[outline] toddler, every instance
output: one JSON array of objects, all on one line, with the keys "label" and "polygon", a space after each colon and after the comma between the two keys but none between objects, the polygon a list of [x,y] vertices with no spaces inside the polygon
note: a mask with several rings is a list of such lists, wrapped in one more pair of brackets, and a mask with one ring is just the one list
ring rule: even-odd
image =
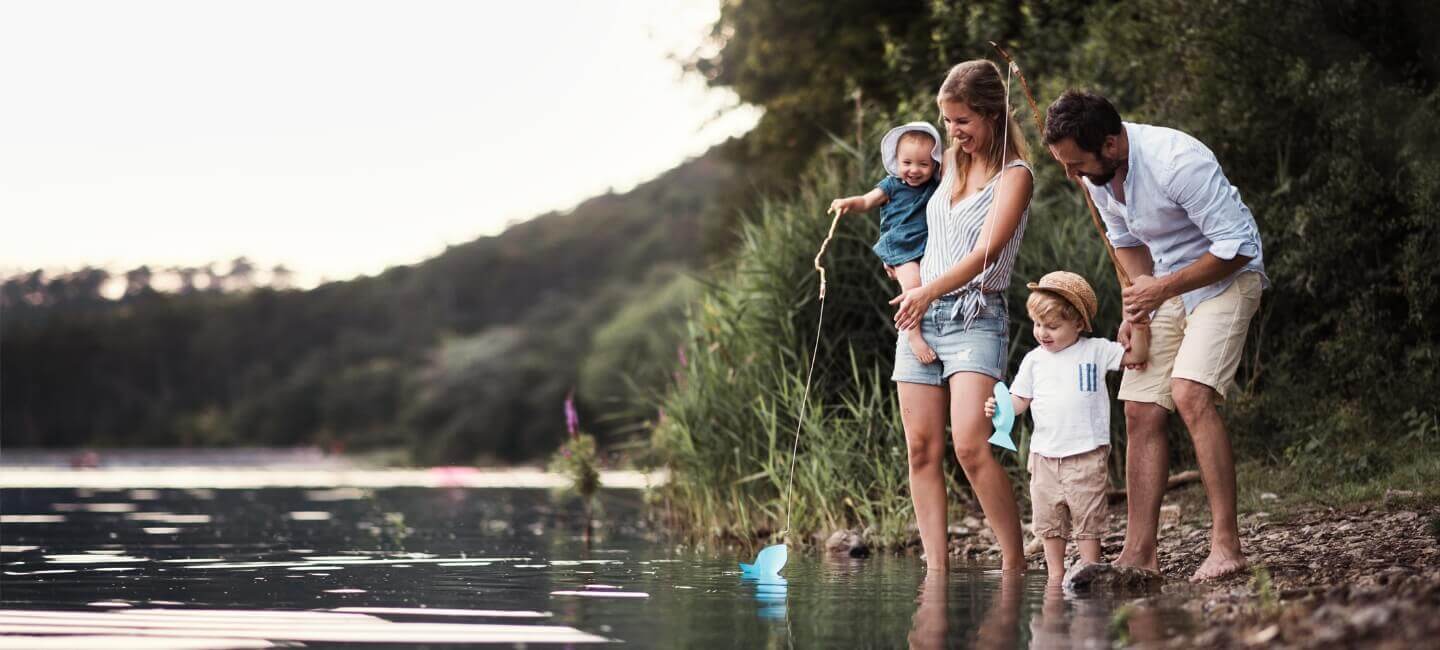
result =
[{"label": "toddler", "polygon": [[[1130,349],[1107,339],[1081,335],[1089,332],[1098,306],[1096,295],[1086,280],[1071,272],[1055,271],[1026,286],[1032,291],[1026,305],[1038,346],[1025,356],[1010,388],[1014,409],[1017,414],[1031,407],[1034,423],[1029,460],[1034,535],[1042,538],[1049,581],[1057,584],[1064,578],[1067,537],[1076,540],[1081,560],[1092,563],[1101,562],[1100,540],[1104,526],[1108,472],[1110,402],[1104,373],[1125,367],[1139,367],[1148,359],[1148,327],[1136,326],[1133,331]],[[993,397],[986,402],[985,413],[992,416],[996,405]]]},{"label": "toddler", "polygon": [[[873,249],[904,291],[917,287],[921,284],[919,259],[923,256],[927,239],[926,206],[938,184],[941,149],[939,133],[932,124],[924,122],[913,122],[891,129],[881,140],[882,161],[888,174],[874,189],[863,195],[834,199],[828,211],[843,214],[850,211],[868,211],[880,205],[880,236]],[[927,364],[935,361],[936,355],[921,335],[920,328],[916,327],[905,331],[911,349],[920,361]]]}]

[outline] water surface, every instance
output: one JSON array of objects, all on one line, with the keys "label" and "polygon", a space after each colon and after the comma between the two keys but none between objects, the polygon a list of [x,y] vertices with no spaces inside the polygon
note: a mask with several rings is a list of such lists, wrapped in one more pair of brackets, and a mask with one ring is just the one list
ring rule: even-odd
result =
[{"label": "water surface", "polygon": [[[1114,639],[1109,628],[1115,604],[1107,600],[1066,598],[1044,587],[1043,571],[1010,580],[985,567],[956,567],[947,581],[926,581],[918,558],[884,555],[859,561],[792,552],[782,580],[743,581],[735,562],[749,559],[730,549],[692,548],[668,541],[645,523],[638,490],[604,491],[597,537],[589,544],[579,535],[578,506],[539,489],[408,488],[342,489],[140,489],[136,490],[0,489],[0,537],[4,575],[0,577],[0,647],[33,647],[43,639],[58,647],[117,647],[116,638],[145,647],[260,647],[269,642],[325,647],[380,643],[453,647],[452,643],[523,643],[528,647],[563,647],[598,642],[644,647],[994,647],[1108,647]],[[1135,617],[1127,633],[1166,637],[1165,620]]]}]

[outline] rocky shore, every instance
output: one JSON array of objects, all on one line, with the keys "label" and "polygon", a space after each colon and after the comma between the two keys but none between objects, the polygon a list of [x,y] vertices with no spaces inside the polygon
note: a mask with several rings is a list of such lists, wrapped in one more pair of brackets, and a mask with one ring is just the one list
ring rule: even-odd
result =
[{"label": "rocky shore", "polygon": [[[1401,648],[1432,647],[1440,637],[1440,504],[1406,492],[1388,495],[1383,503],[1344,509],[1317,507],[1291,509],[1280,516],[1258,511],[1240,517],[1242,543],[1251,569],[1204,584],[1190,584],[1188,578],[1208,553],[1208,515],[1198,486],[1169,496],[1163,511],[1159,556],[1165,583],[1154,593],[1133,600],[1113,624],[1125,646],[1147,648],[1244,647],[1319,648],[1354,647]],[[969,516],[951,527],[950,551],[956,560],[998,561],[999,551],[984,521]],[[1137,612],[1177,608],[1188,612],[1194,626],[1180,634],[1148,635]],[[1111,560],[1119,553],[1126,529],[1122,506],[1111,513],[1111,532],[1103,540],[1104,555]],[[1040,545],[1027,535],[1027,556],[1032,569],[1044,569]]]}]

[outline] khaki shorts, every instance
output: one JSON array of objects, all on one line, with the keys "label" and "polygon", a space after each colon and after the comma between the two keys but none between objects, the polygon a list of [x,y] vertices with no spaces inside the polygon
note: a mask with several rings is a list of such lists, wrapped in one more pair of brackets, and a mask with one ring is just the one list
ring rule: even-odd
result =
[{"label": "khaki shorts", "polygon": [[1108,445],[1087,452],[1057,459],[1031,453],[1029,459],[1033,516],[1033,532],[1038,538],[1061,537],[1072,539],[1098,539],[1103,537],[1107,513],[1106,492],[1108,485],[1107,463],[1110,449]]},{"label": "khaki shorts", "polygon": [[1197,382],[1215,389],[1217,402],[1235,387],[1234,378],[1242,355],[1250,321],[1258,308],[1262,287],[1260,274],[1253,272],[1242,272],[1224,292],[1203,302],[1187,316],[1181,297],[1171,298],[1158,309],[1150,324],[1151,337],[1148,366],[1143,370],[1125,370],[1117,399],[1125,401],[1155,403],[1172,412],[1176,409],[1171,390],[1171,379],[1178,378]]}]

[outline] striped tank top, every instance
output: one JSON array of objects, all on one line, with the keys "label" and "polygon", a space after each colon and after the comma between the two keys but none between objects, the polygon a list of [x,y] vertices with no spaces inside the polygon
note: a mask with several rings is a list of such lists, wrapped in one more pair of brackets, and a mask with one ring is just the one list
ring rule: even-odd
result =
[{"label": "striped tank top", "polygon": [[[921,260],[922,284],[929,284],[971,252],[987,233],[983,226],[993,207],[995,189],[1002,174],[997,174],[985,187],[955,204],[950,205],[958,174],[949,169],[927,205],[928,240],[925,253]],[[1012,238],[998,255],[989,259],[986,268],[970,282],[947,295],[959,295],[951,319],[963,315],[966,329],[987,305],[985,295],[1006,290],[1010,282],[1015,260],[1028,219],[1029,208],[1028,203]],[[1029,164],[1019,158],[1006,163],[1004,169],[1020,166],[1033,173]]]}]

